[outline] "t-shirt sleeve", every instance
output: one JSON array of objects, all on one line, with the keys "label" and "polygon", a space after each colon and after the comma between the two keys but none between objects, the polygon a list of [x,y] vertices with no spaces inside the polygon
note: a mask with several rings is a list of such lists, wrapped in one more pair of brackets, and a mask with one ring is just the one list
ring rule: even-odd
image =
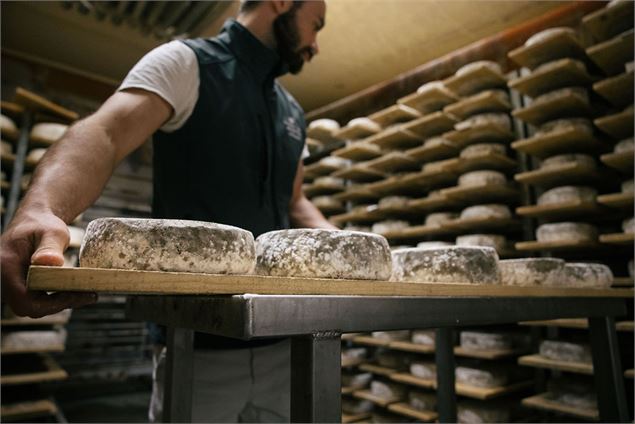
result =
[{"label": "t-shirt sleeve", "polygon": [[182,127],[191,115],[198,99],[199,86],[200,82],[197,58],[193,50],[180,41],[173,41],[155,48],[144,56],[130,71],[118,89],[120,91],[131,88],[139,88],[155,93],[172,106],[173,110],[172,116],[160,129],[166,132],[172,132]]}]

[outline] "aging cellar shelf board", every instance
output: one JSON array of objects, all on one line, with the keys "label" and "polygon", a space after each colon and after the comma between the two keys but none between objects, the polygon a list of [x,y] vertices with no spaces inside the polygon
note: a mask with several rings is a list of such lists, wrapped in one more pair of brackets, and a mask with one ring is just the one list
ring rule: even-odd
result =
[{"label": "aging cellar shelf board", "polygon": [[404,402],[400,402],[389,405],[388,408],[391,411],[410,418],[413,418],[419,421],[426,422],[433,422],[437,420],[438,416],[437,412],[429,411],[423,411],[416,409],[412,407],[408,404]]},{"label": "aging cellar shelf board", "polygon": [[363,371],[369,372],[374,374],[388,377],[397,372],[395,369],[381,366],[373,364],[366,363],[359,365],[359,369]]},{"label": "aging cellar shelf board", "polygon": [[568,251],[572,252],[587,251],[596,251],[602,248],[602,244],[591,241],[555,241],[551,242],[529,241],[524,242],[519,242],[515,243],[516,250],[523,251]]},{"label": "aging cellar shelf board", "polygon": [[614,153],[605,154],[600,157],[601,161],[608,166],[624,173],[628,173],[633,174],[634,156],[634,150],[627,151]]},{"label": "aging cellar shelf board", "polygon": [[599,238],[601,243],[607,244],[620,245],[632,245],[635,240],[635,233],[613,233],[611,234],[601,234]]},{"label": "aging cellar shelf board", "polygon": [[539,125],[556,118],[568,116],[586,117],[591,115],[592,109],[590,104],[582,98],[574,93],[569,94],[546,102],[536,103],[532,103],[523,108],[514,110],[512,114],[514,117],[532,125]]},{"label": "aging cellar shelf board", "polygon": [[607,75],[614,75],[624,71],[624,63],[633,60],[634,36],[634,31],[631,29],[610,39],[592,46],[586,49],[588,55]]},{"label": "aging cellar shelf board", "polygon": [[10,421],[27,420],[38,417],[55,415],[58,413],[58,409],[55,403],[48,399],[43,399],[41,400],[20,402],[20,403],[2,405],[0,408],[0,416],[3,421]]},{"label": "aging cellar shelf board", "polygon": [[594,120],[594,124],[604,132],[617,140],[620,140],[632,136],[633,132],[634,110],[632,105],[623,110],[614,114],[608,115]]},{"label": "aging cellar shelf board", "polygon": [[589,375],[593,375],[593,367],[591,363],[586,363],[548,359],[536,354],[537,355],[529,355],[518,358],[518,364],[539,368],[543,368]]},{"label": "aging cellar shelf board", "polygon": [[632,210],[635,200],[635,196],[633,192],[626,193],[615,193],[597,196],[598,203],[613,208]]},{"label": "aging cellar shelf board", "polygon": [[386,407],[391,404],[403,400],[397,397],[389,398],[378,397],[374,395],[368,390],[360,390],[353,392],[353,396],[357,398],[362,399],[369,400],[375,404],[385,408]]},{"label": "aging cellar shelf board", "polygon": [[346,424],[349,423],[364,422],[370,418],[371,418],[371,413],[350,414],[342,413],[342,423]]},{"label": "aging cellar shelf board", "polygon": [[633,70],[621,74],[597,82],[593,84],[593,90],[599,94],[615,106],[622,107],[633,103],[634,78],[635,76]]},{"label": "aging cellar shelf board", "polygon": [[560,413],[572,416],[578,418],[582,418],[588,420],[595,421],[599,421],[599,412],[596,410],[589,410],[571,406],[556,402],[551,399],[548,393],[541,394],[529,397],[522,400],[522,404],[526,406],[552,412]]},{"label": "aging cellar shelf board", "polygon": [[61,368],[49,354],[37,354],[37,360],[39,364],[41,364],[42,371],[27,372],[15,374],[4,375],[0,377],[0,383],[4,386],[32,384],[63,380],[67,378],[68,376],[67,372]]},{"label": "aging cellar shelf board", "polygon": [[524,348],[496,349],[466,349],[459,346],[455,346],[454,349],[454,353],[456,356],[480,359],[485,359],[492,360],[505,358],[514,357],[527,352],[528,349]]},{"label": "aging cellar shelf board", "polygon": [[519,173],[514,176],[515,180],[521,183],[535,185],[547,188],[570,183],[576,183],[578,184],[587,183],[591,184],[600,183],[610,178],[610,174],[605,171],[601,171],[593,167],[579,163],[567,163],[556,166]]},{"label": "aging cellar shelf board", "polygon": [[[557,327],[579,329],[588,329],[588,320],[585,318],[575,318],[571,319],[561,319],[537,321],[520,322],[519,325],[532,326],[542,326]],[[622,332],[632,332],[635,328],[634,321],[620,321],[616,323],[616,330]]]},{"label": "aging cellar shelf board", "polygon": [[15,94],[15,102],[19,104],[25,108],[37,111],[41,111],[51,113],[68,121],[74,121],[79,119],[79,115],[75,112],[54,103],[38,95],[20,87],[17,87]]},{"label": "aging cellar shelf board", "polygon": [[581,216],[595,215],[606,212],[607,210],[593,201],[571,201],[553,204],[520,206],[516,209],[516,213],[521,216],[549,219],[566,218]]},{"label": "aging cellar shelf board", "polygon": [[585,58],[585,50],[578,37],[573,34],[565,32],[557,34],[542,41],[529,46],[521,46],[509,52],[508,55],[512,60],[523,67],[534,68],[540,64],[564,57],[583,59]]},{"label": "aging cellar shelf board", "polygon": [[547,70],[541,70],[535,71],[528,75],[520,77],[510,81],[508,85],[521,93],[531,97],[535,97],[540,94],[559,88],[567,86],[583,86],[592,82],[592,78],[587,71],[578,67],[574,60],[568,59],[560,59],[558,64]]},{"label": "aging cellar shelf board", "polygon": [[511,105],[508,100],[497,95],[496,91],[487,90],[477,94],[463,99],[453,104],[446,106],[443,111],[448,114],[455,116],[460,119],[464,119],[476,113],[495,112],[505,112],[511,110]]},{"label": "aging cellar shelf board", "polygon": [[604,150],[608,147],[592,134],[575,127],[571,128],[553,132],[515,141],[511,144],[512,148],[521,152],[542,158],[575,150],[575,151],[596,153]]}]

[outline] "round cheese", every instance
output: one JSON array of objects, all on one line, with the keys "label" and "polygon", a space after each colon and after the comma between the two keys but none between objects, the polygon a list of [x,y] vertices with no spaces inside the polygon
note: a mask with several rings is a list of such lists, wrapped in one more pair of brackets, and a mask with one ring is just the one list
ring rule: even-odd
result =
[{"label": "round cheese", "polygon": [[434,362],[417,361],[410,364],[410,373],[416,377],[424,379],[436,379],[436,366]]},{"label": "round cheese", "polygon": [[362,129],[368,132],[372,133],[376,133],[381,131],[381,126],[377,123],[369,118],[363,117],[359,117],[357,118],[351,119],[348,123],[346,127],[353,128],[353,127]]},{"label": "round cheese", "polygon": [[452,158],[450,159],[449,159],[437,161],[427,163],[422,166],[422,170],[425,172],[440,172],[445,170],[449,164],[453,163],[456,159]]},{"label": "round cheese", "polygon": [[30,133],[31,137],[35,137],[50,141],[57,141],[67,132],[68,126],[63,124],[55,123],[40,123],[33,126]]},{"label": "round cheese", "polygon": [[330,167],[336,170],[341,169],[348,168],[351,164],[350,160],[334,156],[327,156],[320,160],[319,163],[326,166]]},{"label": "round cheese", "polygon": [[442,81],[431,81],[420,86],[417,90],[417,94],[426,94],[431,93],[437,91],[441,91],[449,97],[454,97],[454,95],[445,85]]},{"label": "round cheese", "polygon": [[552,156],[544,160],[541,164],[540,169],[547,169],[561,166],[565,164],[572,164],[583,165],[592,168],[596,168],[596,161],[592,156],[583,154],[562,154],[560,155]]},{"label": "round cheese", "polygon": [[416,391],[411,390],[408,394],[408,400],[409,406],[419,411],[432,411],[436,410],[437,401],[436,400],[436,394],[432,393]]},{"label": "round cheese", "polygon": [[622,230],[626,233],[635,233],[635,218],[631,217],[632,218],[625,219],[622,223]]},{"label": "round cheese", "polygon": [[539,346],[539,351],[540,355],[546,358],[559,361],[591,363],[591,351],[589,345],[583,344],[552,340],[543,340]]},{"label": "round cheese", "polygon": [[106,268],[222,274],[246,274],[252,272],[255,265],[255,254],[254,241],[251,232],[233,226],[198,221],[154,219],[118,218],[101,218],[89,222],[80,250],[80,267]]},{"label": "round cheese", "polygon": [[256,272],[261,275],[299,277],[379,280],[388,280],[391,275],[391,256],[388,243],[383,236],[358,232],[318,229],[291,229],[270,232],[260,235],[256,241],[257,264]]},{"label": "round cheese", "polygon": [[338,122],[334,120],[330,119],[319,119],[309,123],[308,128],[310,130],[314,129],[318,129],[326,132],[331,134],[338,130],[339,130],[340,126]]},{"label": "round cheese", "polygon": [[635,139],[631,138],[630,139],[626,139],[619,142],[614,146],[614,151],[615,153],[628,152],[633,151],[635,148],[634,140]]},{"label": "round cheese", "polygon": [[425,226],[433,226],[437,227],[449,222],[458,218],[458,214],[453,212],[440,212],[436,213],[432,213],[428,215],[425,220]]},{"label": "round cheese", "polygon": [[503,285],[519,286],[557,286],[563,282],[565,261],[555,258],[523,258],[521,259],[500,260],[499,264],[501,275],[501,280]]},{"label": "round cheese", "polygon": [[597,190],[591,187],[577,186],[560,186],[546,191],[538,197],[537,204],[541,205],[558,204],[568,202],[594,202],[597,195]]},{"label": "round cheese", "polygon": [[426,140],[425,141],[423,145],[426,148],[431,148],[451,144],[451,142],[445,138],[443,137],[433,137]]},{"label": "round cheese", "polygon": [[594,263],[568,263],[564,265],[563,274],[563,278],[559,285],[566,287],[593,288],[609,288],[613,282],[614,278],[612,271],[605,265]]},{"label": "round cheese", "polygon": [[456,71],[456,76],[461,76],[482,69],[488,69],[498,74],[502,74],[502,70],[499,64],[492,61],[482,60],[480,61],[476,61],[465,65],[460,68]]},{"label": "round cheese", "polygon": [[458,185],[462,187],[468,187],[492,185],[505,185],[507,182],[506,176],[502,173],[498,171],[486,170],[479,170],[466,173],[461,175],[458,180]]},{"label": "round cheese", "polygon": [[552,223],[540,225],[536,231],[536,237],[539,242],[588,242],[596,241],[598,237],[598,232],[596,227],[592,225],[584,223],[566,222],[559,223]]},{"label": "round cheese", "polygon": [[497,204],[486,204],[482,205],[476,205],[465,208],[461,213],[460,218],[465,220],[472,219],[504,219],[511,218],[511,211],[507,205]]},{"label": "round cheese", "polygon": [[46,153],[48,149],[44,148],[37,148],[31,150],[26,157],[26,161],[31,161],[35,163],[38,163]]},{"label": "round cheese", "polygon": [[556,27],[554,28],[550,28],[537,33],[530,37],[524,44],[524,45],[528,47],[537,44],[539,44],[556,37],[565,34],[569,34],[577,38],[577,32],[571,28],[565,27]]},{"label": "round cheese", "polygon": [[494,423],[505,423],[510,422],[510,411],[506,404],[501,404],[493,405],[479,401],[463,400],[457,403],[457,422],[467,424]]},{"label": "round cheese", "polygon": [[337,188],[345,188],[345,180],[341,178],[334,177],[328,176],[324,176],[314,179],[314,186],[322,186],[332,188],[330,187]]},{"label": "round cheese", "polygon": [[3,333],[0,345],[3,350],[18,349],[45,349],[64,345],[67,333],[64,329],[57,331],[34,330],[28,331],[18,331]]},{"label": "round cheese", "polygon": [[346,373],[342,373],[341,380],[342,386],[346,387],[350,387],[360,389],[367,387],[372,379],[372,373],[358,373],[352,374]]},{"label": "round cheese", "polygon": [[631,180],[624,181],[621,185],[621,192],[624,193],[633,193],[634,190],[635,192],[635,183],[633,179],[629,179]]},{"label": "round cheese", "polygon": [[410,339],[410,330],[397,330],[395,331],[377,331],[371,332],[371,336],[378,339],[382,340],[391,341],[401,341]]},{"label": "round cheese", "polygon": [[504,349],[511,349],[513,344],[512,337],[508,334],[473,331],[461,331],[460,336],[460,346],[465,349],[472,350]]},{"label": "round cheese", "polygon": [[471,117],[454,125],[454,129],[461,131],[473,127],[489,125],[493,125],[507,130],[511,130],[511,120],[508,114],[502,113],[484,113],[471,116]]},{"label": "round cheese", "polygon": [[[345,397],[343,397],[341,403],[343,413],[344,412],[352,415],[363,414],[371,412],[374,408],[374,404],[372,401],[364,399],[360,399]],[[360,388],[366,387],[368,385],[361,387]]]},{"label": "round cheese", "polygon": [[462,366],[457,366],[455,372],[456,382],[462,384],[477,387],[491,388],[492,387],[504,386],[508,380],[508,376],[502,369],[490,367],[477,368]]},{"label": "round cheese", "polygon": [[506,239],[503,235],[485,234],[473,234],[467,235],[457,236],[456,241],[456,246],[481,246],[492,247],[498,252],[505,250],[506,244]]},{"label": "round cheese", "polygon": [[17,128],[13,120],[8,117],[4,115],[0,114],[0,129],[5,131],[9,130],[10,131],[17,131]]},{"label": "round cheese", "polygon": [[394,278],[398,281],[404,281],[424,283],[459,283],[482,284],[500,284],[500,272],[498,268],[498,256],[494,248],[484,247],[452,247],[441,248],[418,248],[404,249],[392,252],[394,267]]},{"label": "round cheese", "polygon": [[383,399],[402,398],[406,396],[407,390],[405,386],[385,381],[377,380],[373,380],[371,383],[371,393],[375,396],[379,397]]},{"label": "round cheese", "polygon": [[[380,366],[397,370],[407,369],[408,365],[408,359],[410,358],[403,353],[383,350],[379,350],[376,356],[377,362]],[[408,340],[407,339],[395,339],[398,340]]]},{"label": "round cheese", "polygon": [[433,346],[435,345],[436,333],[434,330],[412,330],[411,341],[412,343]]},{"label": "round cheese", "polygon": [[68,228],[70,236],[70,245],[80,245],[83,239],[85,234],[85,230],[82,228],[72,226],[68,226]]},{"label": "round cheese", "polygon": [[371,226],[371,231],[378,234],[401,230],[409,227],[409,223],[407,221],[399,220],[387,220],[375,223]]},{"label": "round cheese", "polygon": [[481,156],[495,154],[506,155],[506,146],[502,144],[494,143],[478,143],[465,147],[460,153],[460,157],[464,159],[468,159]]},{"label": "round cheese", "polygon": [[558,119],[547,122],[541,125],[535,135],[536,136],[541,136],[552,133],[557,133],[565,131],[570,131],[574,130],[589,135],[593,135],[593,125],[590,120],[582,118],[571,118],[569,119]]},{"label": "round cheese", "polygon": [[381,208],[406,208],[410,199],[409,197],[401,196],[389,196],[383,198],[379,200],[378,205]]},{"label": "round cheese", "polygon": [[343,208],[343,203],[336,199],[331,196],[317,196],[313,198],[312,197],[311,202],[319,209],[325,208],[326,209],[332,209]]}]

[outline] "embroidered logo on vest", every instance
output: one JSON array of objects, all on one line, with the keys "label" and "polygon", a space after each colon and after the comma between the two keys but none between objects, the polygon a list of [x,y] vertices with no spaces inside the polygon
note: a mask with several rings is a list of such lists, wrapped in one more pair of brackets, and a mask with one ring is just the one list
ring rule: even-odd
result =
[{"label": "embroidered logo on vest", "polygon": [[296,122],[295,118],[291,117],[289,117],[285,119],[284,124],[286,128],[288,135],[293,138],[299,141],[302,141],[302,132],[300,127]]}]

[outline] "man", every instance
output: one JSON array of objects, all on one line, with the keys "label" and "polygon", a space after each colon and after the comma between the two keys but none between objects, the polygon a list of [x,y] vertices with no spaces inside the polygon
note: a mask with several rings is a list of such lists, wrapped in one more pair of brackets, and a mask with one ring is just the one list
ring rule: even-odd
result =
[{"label": "man", "polygon": [[[305,126],[302,109],[274,79],[287,72],[297,73],[318,52],[317,33],[324,26],[325,2],[278,1],[243,1],[238,19],[228,21],[218,38],[170,42],[150,52],[132,70],[119,88],[96,113],[72,126],[62,140],[52,147],[36,170],[31,187],[2,239],[2,296],[17,314],[37,317],[93,302],[94,294],[48,294],[27,292],[24,283],[29,264],[61,266],[69,238],[66,224],[95,201],[119,161],[154,134],[154,186],[153,215],[158,218],[192,219],[230,224],[250,230],[257,236],[265,231],[293,227],[333,228],[302,193],[303,168],[301,158],[304,147]],[[289,343],[282,341],[243,342],[199,334],[195,337],[193,421],[284,421],[289,419]],[[155,387],[150,415],[153,420],[160,419],[161,383]],[[162,356],[158,351],[156,377],[160,381]]]}]

